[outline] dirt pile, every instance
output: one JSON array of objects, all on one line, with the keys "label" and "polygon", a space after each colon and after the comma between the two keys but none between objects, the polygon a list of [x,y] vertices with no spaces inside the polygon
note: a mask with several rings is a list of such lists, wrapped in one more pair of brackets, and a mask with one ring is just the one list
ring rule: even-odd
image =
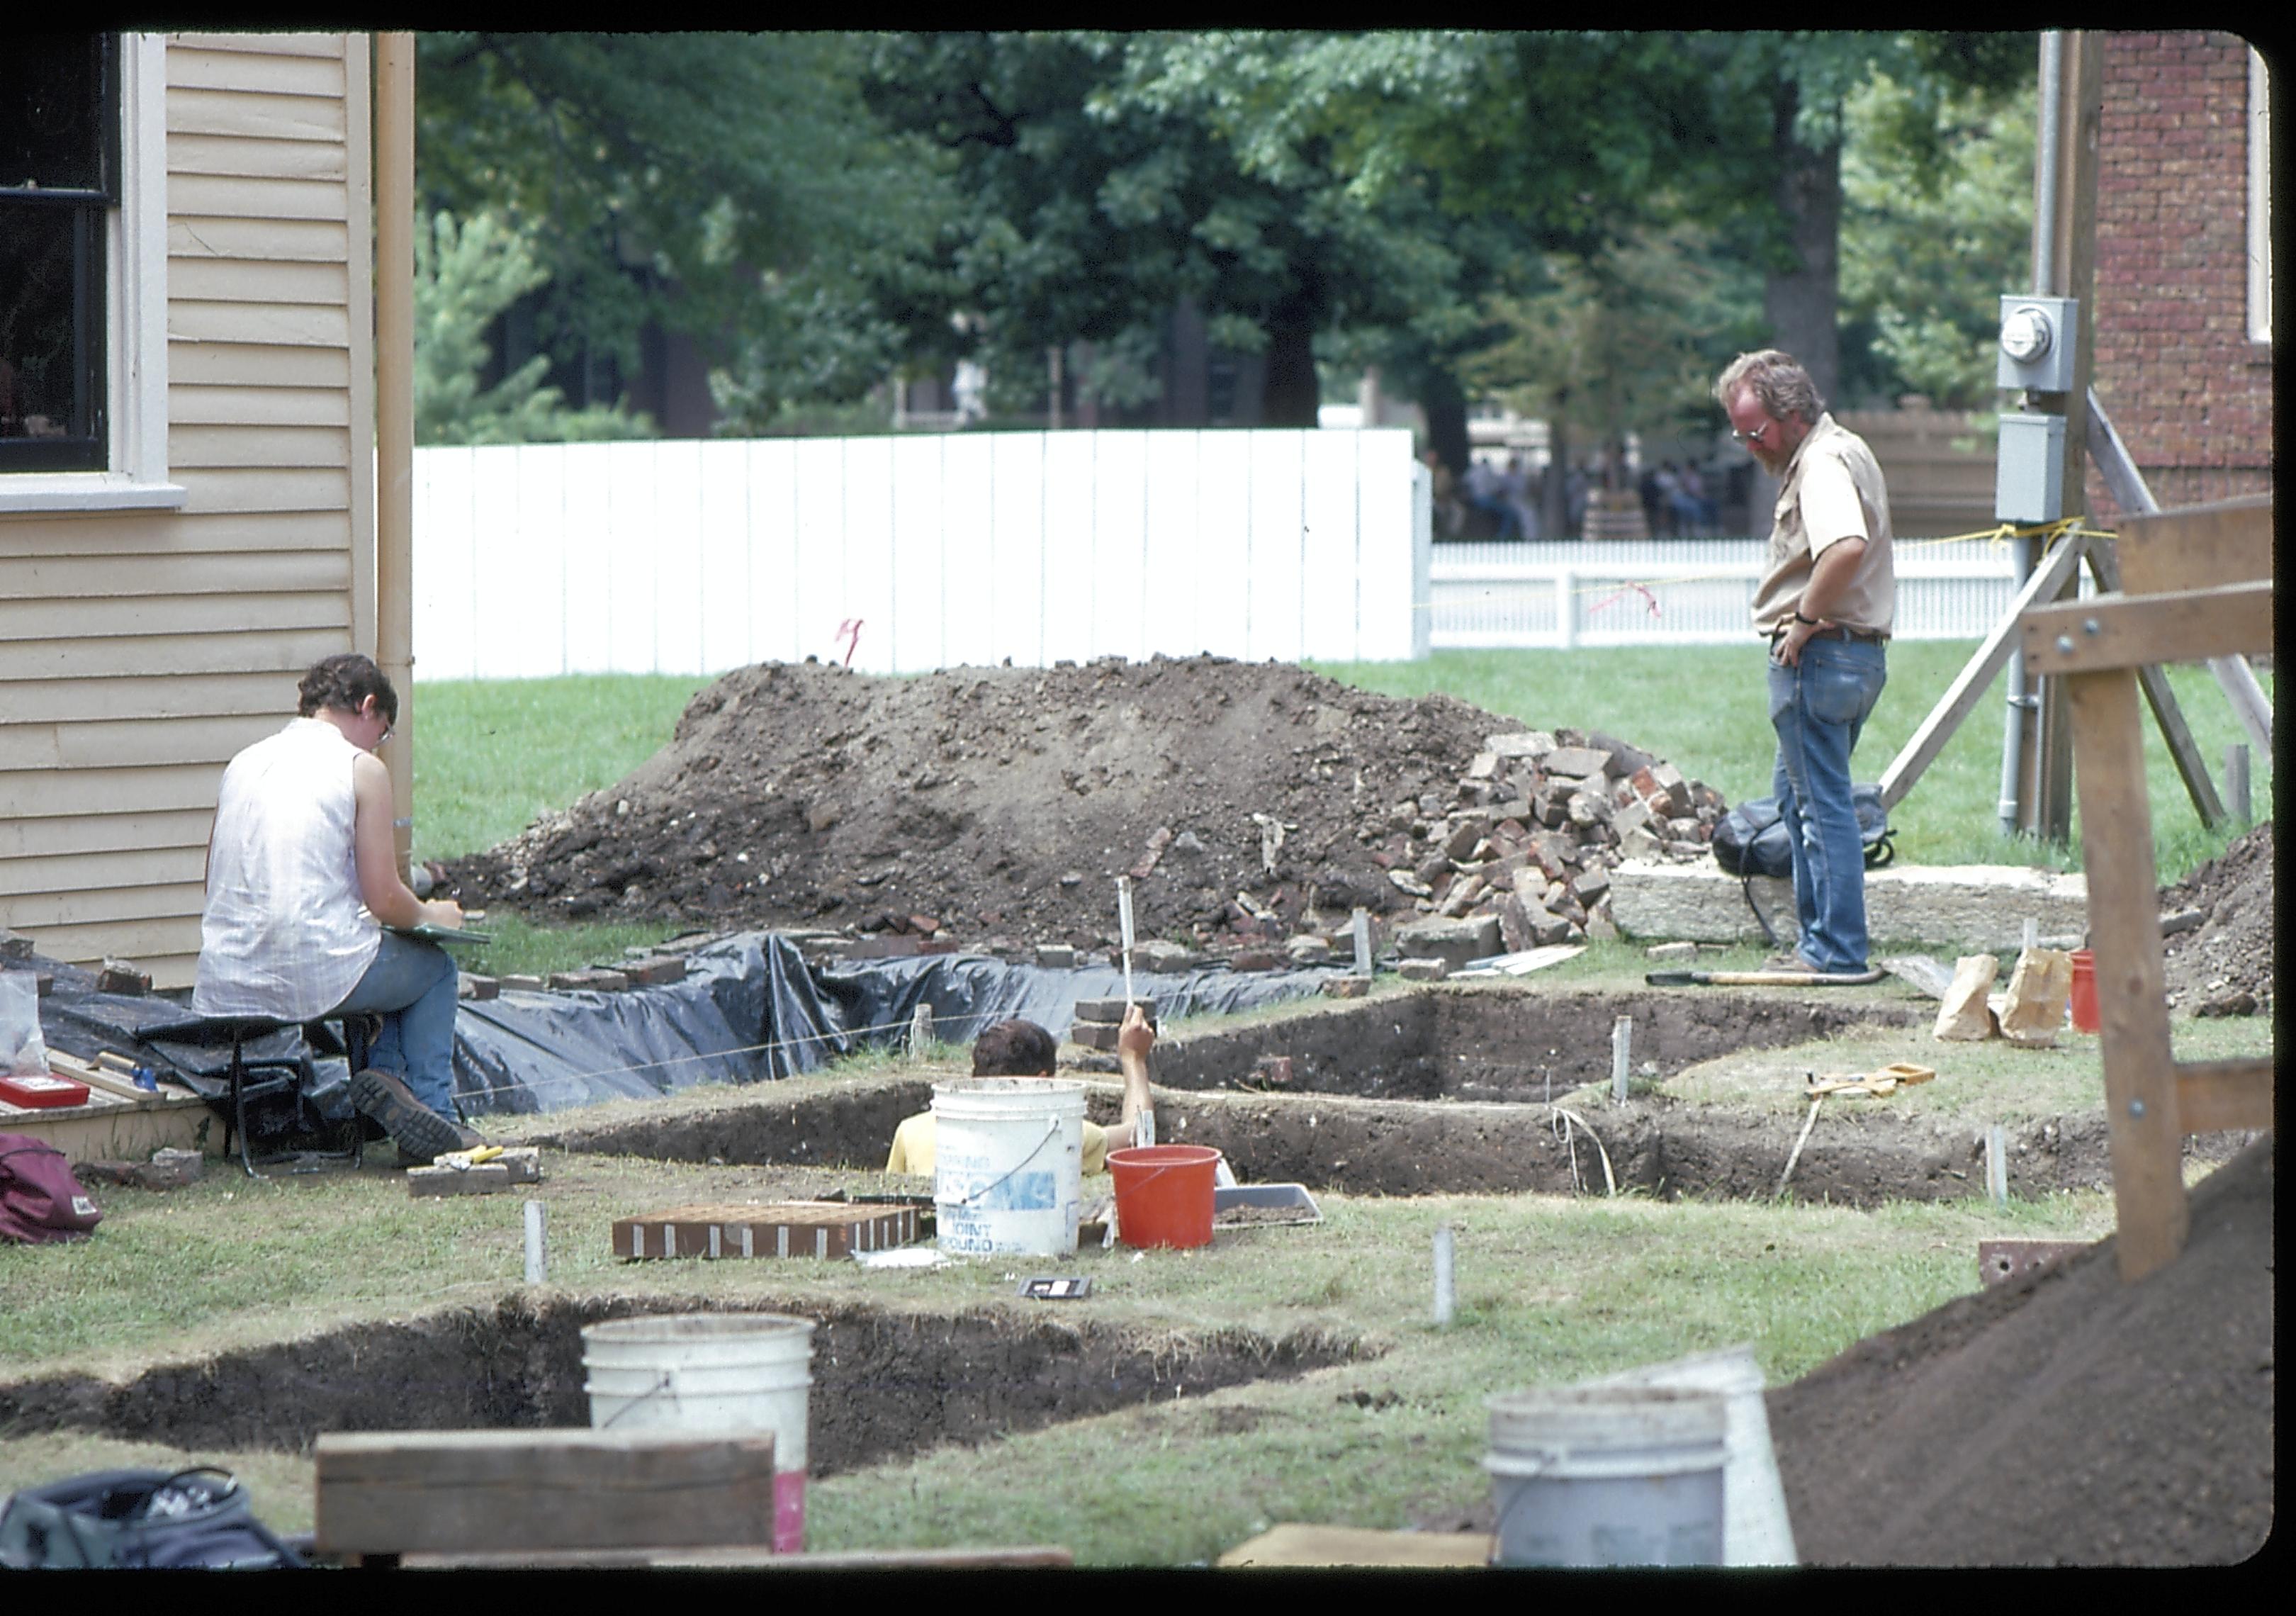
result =
[{"label": "dirt pile", "polygon": [[1797,1382],[1768,1393],[1768,1411],[1798,1547],[1806,1562],[1821,1564],[2184,1564],[2237,1563],[2261,1548],[2275,1522],[2273,1142],[2267,1136],[2194,1188],[2189,1246],[2177,1260],[2133,1285],[2120,1281],[2111,1239],[2030,1279],[1959,1299],[1899,1328],[1866,1339]]},{"label": "dirt pile", "polygon": [[1511,948],[1604,932],[1609,867],[1628,852],[1701,857],[1721,796],[1627,743],[1566,728],[1542,734],[1443,694],[1406,701],[1354,689],[1291,665],[1201,658],[1134,663],[1114,659],[1046,669],[957,669],[914,678],[876,678],[816,663],[758,665],[726,675],[694,698],[665,750],[614,788],[590,795],[499,848],[446,866],[463,900],[573,918],[669,920],[718,927],[824,927],[911,939],[1022,939],[1103,948],[1116,940],[1116,875],[1133,877],[1136,935],[1199,950],[1210,945],[1312,958],[1311,934],[1342,933],[1356,906],[1398,921],[1480,915]]},{"label": "dirt pile", "polygon": [[2196,910],[2202,917],[2196,925],[2169,936],[2165,940],[2167,994],[2169,1005],[2202,1015],[2248,1014],[2271,1011],[2275,985],[2274,838],[2270,821],[2255,827],[2183,882],[2162,890],[2161,910],[2164,917]]}]

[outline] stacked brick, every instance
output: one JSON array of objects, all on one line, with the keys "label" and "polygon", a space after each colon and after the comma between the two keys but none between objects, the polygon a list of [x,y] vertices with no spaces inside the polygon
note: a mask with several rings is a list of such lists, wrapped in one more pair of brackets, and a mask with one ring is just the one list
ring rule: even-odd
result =
[{"label": "stacked brick", "polygon": [[[2273,423],[2271,344],[2250,340],[2249,49],[2229,32],[2105,33],[2098,160],[2094,386],[2160,504],[2167,507],[2267,490],[2272,487]],[[2089,508],[2108,521],[2120,513],[2093,469],[2088,480]]]},{"label": "stacked brick", "polygon": [[[1609,921],[1609,870],[1625,859],[1702,859],[1726,805],[1719,792],[1638,750],[1603,736],[1568,729],[1493,735],[1470,764],[1450,804],[1431,795],[1394,808],[1390,833],[1372,856],[1422,914],[1455,920],[1483,917],[1496,923],[1497,941],[1508,951],[1616,934]],[[1410,953],[1407,925],[1398,938]]]}]

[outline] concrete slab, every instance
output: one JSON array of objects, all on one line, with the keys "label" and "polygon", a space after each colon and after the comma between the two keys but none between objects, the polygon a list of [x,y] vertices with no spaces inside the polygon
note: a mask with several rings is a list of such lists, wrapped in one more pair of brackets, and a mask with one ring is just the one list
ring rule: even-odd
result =
[{"label": "concrete slab", "polygon": [[[2021,946],[2024,920],[2037,919],[2043,947],[2081,947],[2087,925],[2086,876],[2012,866],[1892,866],[1866,874],[1869,933],[1877,947],[1905,943],[2013,953]],[[1611,918],[1623,935],[1638,939],[1761,943],[1765,940],[1738,879],[1709,863],[1624,863],[1611,871]],[[1798,933],[1791,882],[1756,876],[1752,894],[1784,943]]]}]

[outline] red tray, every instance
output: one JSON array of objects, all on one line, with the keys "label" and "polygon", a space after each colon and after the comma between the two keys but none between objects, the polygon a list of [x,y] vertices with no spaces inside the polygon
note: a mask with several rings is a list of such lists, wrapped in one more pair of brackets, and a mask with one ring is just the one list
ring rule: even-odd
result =
[{"label": "red tray", "polygon": [[0,1077],[0,1099],[23,1108],[60,1108],[86,1104],[90,1092],[86,1083],[51,1075],[24,1074]]}]

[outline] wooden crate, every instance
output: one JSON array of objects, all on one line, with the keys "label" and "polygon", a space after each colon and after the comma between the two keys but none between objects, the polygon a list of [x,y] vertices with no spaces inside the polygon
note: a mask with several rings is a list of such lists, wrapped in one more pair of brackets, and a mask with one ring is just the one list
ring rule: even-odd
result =
[{"label": "wooden crate", "polygon": [[612,1225],[613,1251],[618,1257],[632,1259],[678,1257],[729,1258],[811,1257],[838,1258],[913,1243],[920,1235],[920,1207],[814,1202],[790,1202],[756,1205],[695,1205],[619,1219]]}]

